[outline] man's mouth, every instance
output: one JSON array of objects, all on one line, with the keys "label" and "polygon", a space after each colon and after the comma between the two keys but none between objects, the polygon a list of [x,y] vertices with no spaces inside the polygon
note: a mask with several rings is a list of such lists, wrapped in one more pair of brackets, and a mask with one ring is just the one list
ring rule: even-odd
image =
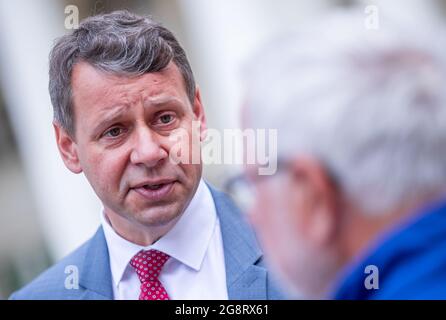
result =
[{"label": "man's mouth", "polygon": [[164,184],[160,184],[150,185],[146,184],[148,185],[144,185],[143,188],[146,189],[153,190],[157,190],[161,188]]},{"label": "man's mouth", "polygon": [[142,183],[132,188],[134,191],[147,200],[154,201],[158,201],[163,199],[167,197],[171,192],[174,187],[176,180],[171,180],[169,181],[162,181],[154,183]]}]

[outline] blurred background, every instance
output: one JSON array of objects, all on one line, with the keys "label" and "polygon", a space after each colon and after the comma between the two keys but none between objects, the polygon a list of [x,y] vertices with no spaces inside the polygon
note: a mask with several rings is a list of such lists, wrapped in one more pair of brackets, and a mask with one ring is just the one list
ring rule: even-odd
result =
[{"label": "blurred background", "polygon": [[[0,298],[7,298],[10,293],[29,281],[53,263],[74,249],[92,235],[99,224],[101,205],[83,175],[72,175],[63,165],[56,148],[52,126],[52,109],[47,89],[48,79],[48,55],[54,39],[70,31],[65,19],[74,12],[65,10],[73,5],[78,11],[80,20],[90,15],[124,8],[139,14],[149,14],[173,31],[187,52],[201,91],[209,126],[219,130],[239,127],[239,108],[242,102],[241,66],[257,48],[273,36],[295,28],[325,11],[359,6],[364,9],[372,4],[383,13],[390,13],[422,29],[434,22],[442,23],[446,16],[446,0],[390,0],[385,1],[321,0],[130,0],[77,1],[43,0],[16,0],[12,1],[0,1]],[[210,165],[205,168],[205,179],[220,187],[238,168],[225,165]]]}]

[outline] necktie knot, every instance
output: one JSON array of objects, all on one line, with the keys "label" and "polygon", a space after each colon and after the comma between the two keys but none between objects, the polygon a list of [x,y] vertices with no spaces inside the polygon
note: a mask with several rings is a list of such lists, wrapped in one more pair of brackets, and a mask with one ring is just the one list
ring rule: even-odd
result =
[{"label": "necktie knot", "polygon": [[163,267],[166,262],[170,257],[170,256],[164,253],[154,249],[146,251],[142,250],[135,255],[130,262],[130,264],[136,271],[141,283],[144,283],[150,281],[152,282],[157,281]]},{"label": "necktie knot", "polygon": [[164,265],[170,256],[157,250],[152,249],[147,251],[142,250],[139,252],[131,259],[130,264],[135,270],[141,283],[141,289],[139,297],[140,300],[169,300],[169,296],[164,287],[158,278]]}]

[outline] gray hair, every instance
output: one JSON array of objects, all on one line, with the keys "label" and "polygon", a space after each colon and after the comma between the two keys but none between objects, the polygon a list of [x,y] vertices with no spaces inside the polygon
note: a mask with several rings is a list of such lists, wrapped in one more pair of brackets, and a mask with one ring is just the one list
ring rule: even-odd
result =
[{"label": "gray hair", "polygon": [[75,128],[72,98],[71,75],[74,65],[81,61],[87,62],[99,70],[117,75],[128,76],[137,76],[147,73],[160,71],[166,67],[170,61],[174,62],[179,69],[184,79],[186,92],[192,104],[195,94],[195,82],[193,74],[185,53],[173,34],[159,23],[155,22],[149,17],[142,17],[127,11],[116,11],[111,13],[92,16],[82,21],[77,29],[70,34],[63,36],[57,40],[50,54],[49,83],[49,91],[53,107],[55,121],[74,137]]},{"label": "gray hair", "polygon": [[278,156],[287,157],[300,154],[310,155],[321,161],[336,178],[340,188],[368,214],[377,214],[394,208],[415,197],[424,196],[430,192],[444,192],[446,188],[446,67],[442,29],[436,34],[424,35],[413,30],[409,30],[381,18],[384,22],[379,30],[367,30],[364,26],[364,14],[338,13],[321,20],[321,24],[314,23],[296,34],[288,35],[271,43],[251,61],[246,70],[247,92],[246,96],[247,116],[255,127],[278,129]]}]

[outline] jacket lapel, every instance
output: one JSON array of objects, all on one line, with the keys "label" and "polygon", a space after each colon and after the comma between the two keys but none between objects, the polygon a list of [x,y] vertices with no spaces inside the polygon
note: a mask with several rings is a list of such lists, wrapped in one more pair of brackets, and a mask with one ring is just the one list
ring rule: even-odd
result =
[{"label": "jacket lapel", "polygon": [[225,261],[227,286],[229,299],[244,300],[248,300],[257,299],[262,300],[267,299],[267,273],[266,269],[255,264],[262,258],[262,253],[252,230],[244,220],[240,212],[230,200],[227,196],[209,186],[215,202],[217,214],[219,217],[223,241]]},{"label": "jacket lapel", "polygon": [[113,294],[111,272],[109,261],[108,250],[102,227],[99,227],[96,233],[90,241],[83,261],[83,265],[80,274],[79,285],[86,289],[82,294],[81,299],[91,300],[106,299],[113,299]]}]

